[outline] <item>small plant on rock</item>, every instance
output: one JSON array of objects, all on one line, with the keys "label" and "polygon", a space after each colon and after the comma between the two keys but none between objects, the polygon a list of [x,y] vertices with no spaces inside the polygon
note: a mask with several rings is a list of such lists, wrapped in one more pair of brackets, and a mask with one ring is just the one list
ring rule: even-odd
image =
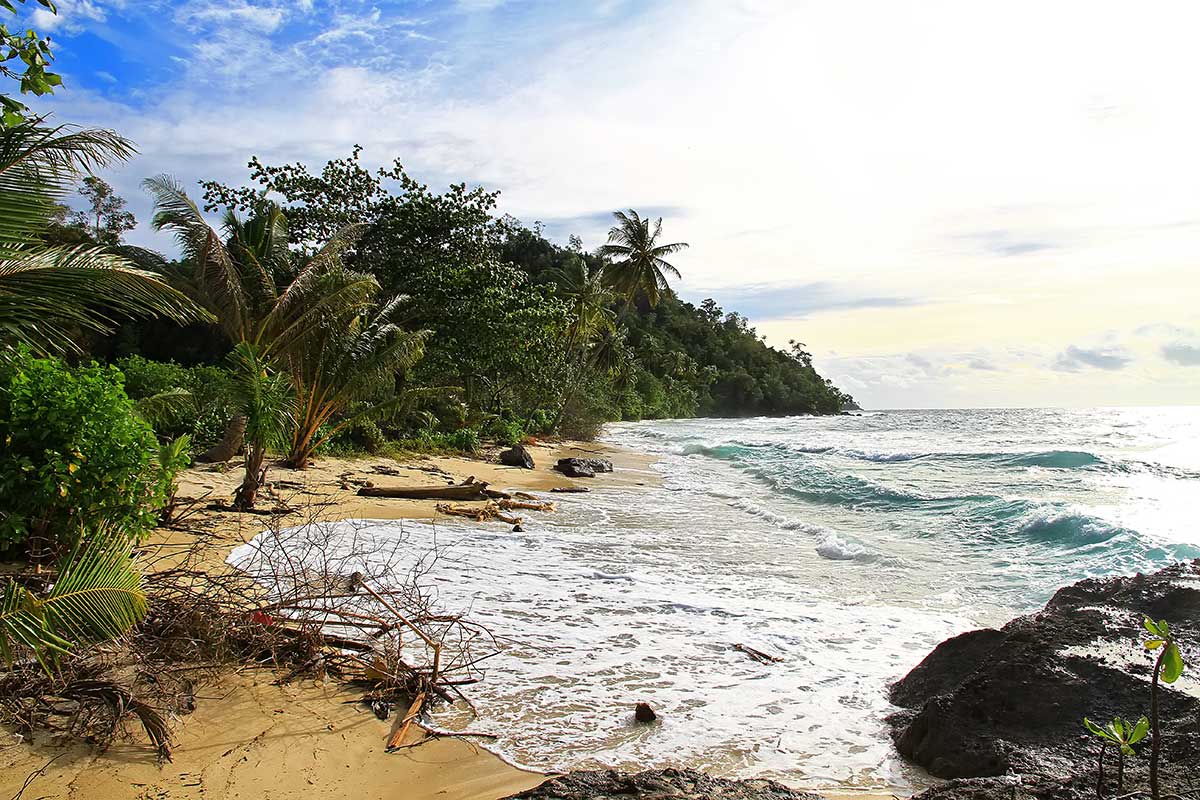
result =
[{"label": "small plant on rock", "polygon": [[1171,684],[1178,680],[1184,669],[1184,664],[1178,644],[1175,640],[1167,622],[1163,620],[1157,622],[1146,616],[1143,625],[1150,635],[1142,644],[1151,653],[1157,652],[1157,657],[1154,665],[1151,686],[1151,710],[1150,717],[1152,733],[1149,773],[1150,773],[1150,792],[1153,800],[1160,800],[1159,774],[1158,773],[1161,754],[1161,737],[1159,711],[1160,682]]},{"label": "small plant on rock", "polygon": [[1097,795],[1103,798],[1104,769],[1103,758],[1108,745],[1114,746],[1118,755],[1117,778],[1117,790],[1123,789],[1124,771],[1124,757],[1136,755],[1133,746],[1144,739],[1149,732],[1150,721],[1144,715],[1134,722],[1119,717],[1114,718],[1111,723],[1103,726],[1099,725],[1084,717],[1084,727],[1101,740],[1101,747],[1098,759],[1098,776]]}]

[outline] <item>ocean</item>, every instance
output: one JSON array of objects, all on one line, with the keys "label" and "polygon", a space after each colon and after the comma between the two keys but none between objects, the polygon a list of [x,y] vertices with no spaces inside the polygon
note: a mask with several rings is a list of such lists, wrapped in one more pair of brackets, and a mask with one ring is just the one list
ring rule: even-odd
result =
[{"label": "ocean", "polygon": [[[588,495],[555,495],[557,513],[527,515],[523,534],[499,524],[376,523],[366,532],[418,552],[437,542],[445,552],[426,577],[444,608],[468,613],[499,637],[504,651],[486,662],[486,680],[468,688],[479,717],[460,707],[436,712],[437,724],[496,733],[495,749],[518,763],[542,768],[694,766],[725,776],[774,778],[803,787],[911,791],[930,781],[895,755],[885,723],[888,686],[949,636],[1039,608],[1057,588],[1086,577],[1151,570],[1180,559],[1200,557],[1200,531],[1193,512],[1200,488],[1200,408],[1154,409],[878,411],[855,416],[653,421],[610,425],[604,441],[655,456],[648,487],[605,489],[602,476]],[[658,711],[661,721],[648,727],[631,723],[632,706],[643,699]],[[738,643],[780,657],[778,663],[759,663],[733,647]]]}]

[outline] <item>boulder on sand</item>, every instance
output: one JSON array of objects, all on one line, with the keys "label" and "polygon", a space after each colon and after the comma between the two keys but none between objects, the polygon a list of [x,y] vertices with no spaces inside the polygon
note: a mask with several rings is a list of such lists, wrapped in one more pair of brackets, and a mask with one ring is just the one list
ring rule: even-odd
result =
[{"label": "boulder on sand", "polygon": [[520,467],[526,469],[534,469],[534,459],[525,446],[518,444],[513,447],[500,453],[499,458],[501,464],[508,466]]},{"label": "boulder on sand", "polygon": [[[1200,774],[1200,698],[1186,688],[1200,641],[1200,564],[1200,560],[1171,566],[1153,574],[1083,581],[1058,591],[1041,612],[1015,619],[999,630],[972,631],[943,642],[891,690],[891,700],[905,709],[889,718],[898,751],[940,778],[996,778],[960,784],[961,796],[984,797],[994,788],[996,797],[1012,797],[1012,776],[1025,776],[1022,793],[1031,797],[1070,797],[1078,790],[1095,796],[1096,744],[1081,724],[1084,716],[1105,721],[1119,715],[1133,720],[1149,712],[1149,680],[1154,660],[1142,648],[1144,615],[1167,620],[1182,646],[1189,670],[1179,685],[1162,687],[1163,787],[1182,787],[1186,776]],[[1126,758],[1126,791],[1145,785],[1147,757]],[[927,800],[954,795],[929,790]]]},{"label": "boulder on sand", "polygon": [[597,473],[613,471],[612,462],[606,459],[569,457],[560,459],[556,465],[556,469],[569,477],[593,477]]}]

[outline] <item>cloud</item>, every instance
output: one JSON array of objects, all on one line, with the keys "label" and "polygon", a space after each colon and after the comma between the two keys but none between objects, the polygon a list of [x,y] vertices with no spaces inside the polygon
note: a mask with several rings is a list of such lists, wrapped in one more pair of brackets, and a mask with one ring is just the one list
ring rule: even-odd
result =
[{"label": "cloud", "polygon": [[1118,346],[1108,346],[1092,348],[1085,348],[1074,345],[1070,345],[1058,355],[1053,363],[1053,369],[1064,372],[1076,372],[1086,367],[1105,370],[1114,371],[1123,369],[1133,361],[1133,357],[1123,348]]},{"label": "cloud", "polygon": [[56,6],[57,14],[45,8],[38,8],[31,13],[32,24],[35,29],[47,33],[70,34],[83,30],[89,22],[104,22],[107,17],[104,8],[91,0],[58,0]]},{"label": "cloud", "polygon": [[1161,354],[1169,362],[1178,366],[1200,366],[1200,345],[1178,342],[1164,344],[1161,348]]},{"label": "cloud", "polygon": [[987,255],[1002,257],[1014,257],[1057,249],[1059,244],[1039,238],[1021,234],[1021,232],[1006,230],[986,230],[957,237],[970,243],[981,252]]},{"label": "cloud", "polygon": [[[717,289],[712,290],[710,296],[718,300],[719,305],[729,310],[735,310],[756,322],[780,319],[804,319],[814,314],[842,310],[873,308],[889,308],[920,305],[922,301],[911,297],[876,295],[829,282],[815,282],[796,285],[772,285]],[[689,297],[699,297],[704,290],[689,289],[683,293]]]},{"label": "cloud", "polygon": [[976,356],[967,359],[966,364],[969,369],[981,371],[999,371],[999,367],[989,360]]}]

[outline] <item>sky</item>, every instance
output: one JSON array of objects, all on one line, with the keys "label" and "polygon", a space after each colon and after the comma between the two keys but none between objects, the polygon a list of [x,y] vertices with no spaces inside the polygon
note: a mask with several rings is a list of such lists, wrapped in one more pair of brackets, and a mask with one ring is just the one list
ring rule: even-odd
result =
[{"label": "sky", "polygon": [[[361,143],[368,165],[400,159],[410,173],[434,187],[465,181],[501,191],[500,211],[534,223],[560,242],[577,233],[589,249],[602,243],[615,208],[664,216],[664,237],[691,245],[672,260],[683,274],[676,291],[692,303],[708,297],[747,316],[771,345],[804,342],[819,370],[869,408],[1200,404],[1200,104],[1196,100],[1200,6],[1193,3],[838,0],[592,0],[411,0],[404,2],[229,0],[58,0],[59,16],[27,10],[24,17],[53,36],[65,87],[52,99],[30,104],[61,121],[113,127],[137,142],[141,155],[107,175],[143,222],[150,214],[139,180],[166,171],[192,187],[200,178],[244,183],[248,157],[319,165]],[[169,252],[171,243],[141,225],[131,240]]]}]

